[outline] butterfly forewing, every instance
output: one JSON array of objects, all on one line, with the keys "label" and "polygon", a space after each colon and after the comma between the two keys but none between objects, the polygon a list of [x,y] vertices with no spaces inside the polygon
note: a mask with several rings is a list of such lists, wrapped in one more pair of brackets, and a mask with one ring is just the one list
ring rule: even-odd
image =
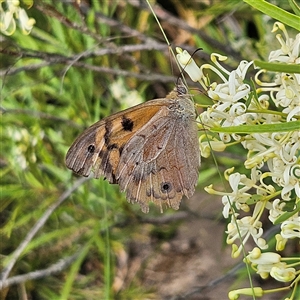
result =
[{"label": "butterfly forewing", "polygon": [[68,151],[66,157],[66,166],[78,174],[84,176],[88,176],[93,168],[95,168],[95,178],[99,178],[100,176],[104,175],[110,183],[116,183],[114,179],[115,171],[117,167],[122,148],[126,143],[135,133],[138,130],[161,109],[162,104],[159,99],[151,101],[156,103],[149,105],[150,101],[133,107],[105,118],[97,122],[85,130],[74,142]]}]

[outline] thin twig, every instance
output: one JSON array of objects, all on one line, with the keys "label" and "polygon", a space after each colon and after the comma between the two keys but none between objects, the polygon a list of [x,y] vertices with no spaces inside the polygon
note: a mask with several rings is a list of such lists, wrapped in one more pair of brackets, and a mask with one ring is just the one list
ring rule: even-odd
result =
[{"label": "thin twig", "polygon": [[55,209],[59,206],[78,188],[86,181],[90,178],[82,177],[76,181],[70,189],[65,191],[58,199],[55,203],[54,203],[46,210],[42,216],[35,224],[28,233],[24,239],[19,245],[17,249],[11,254],[10,260],[7,265],[2,271],[0,275],[0,291],[10,272],[18,259],[24,250],[36,234],[43,226]]},{"label": "thin twig", "polygon": [[[152,8],[159,19],[166,22],[171,25],[201,37],[206,43],[221,51],[225,51],[225,53],[229,54],[234,57],[241,62],[242,59],[239,53],[232,48],[229,44],[223,44],[207,35],[203,30],[198,29],[191,26],[185,21],[173,15],[156,3]],[[146,5],[145,1],[127,0],[132,6],[137,7],[143,10],[150,11],[149,7]],[[188,49],[185,47],[186,50],[190,50]]]},{"label": "thin twig", "polygon": [[[127,71],[119,69],[114,69],[106,67],[102,67],[96,66],[81,62],[76,62],[72,64],[74,65],[72,66],[80,67],[97,72],[127,77],[131,77],[136,78],[141,80],[152,81],[159,81],[165,83],[175,82],[174,81],[174,77],[172,76],[167,76],[155,73],[143,74]],[[8,71],[4,70],[5,71],[0,71],[0,76],[7,75],[13,75],[22,71],[25,71],[38,69],[41,67],[41,63],[36,65],[24,66],[25,67],[16,68],[12,68]],[[53,64],[55,63],[50,63],[47,65]],[[67,62],[69,61],[65,61],[65,63]]]},{"label": "thin twig", "polygon": [[110,74],[133,77],[143,80],[161,80],[164,82],[172,82],[174,81],[173,77],[156,74],[139,74],[138,73],[104,67],[95,66],[78,60],[78,58],[86,58],[104,56],[110,54],[114,54],[121,55],[125,53],[129,53],[146,50],[150,51],[153,50],[163,51],[167,49],[166,45],[161,43],[153,42],[139,45],[130,45],[122,46],[117,49],[96,49],[89,51],[85,51],[81,53],[68,57],[61,55],[44,52],[28,50],[29,49],[21,49],[21,51],[15,51],[8,49],[1,50],[0,52],[13,56],[19,57],[21,52],[22,57],[39,58],[45,60],[45,62],[14,68],[10,67],[9,69],[0,70],[0,76],[14,75],[23,71],[27,71],[39,69],[43,67],[55,64],[65,64],[80,67],[98,72],[106,72]]},{"label": "thin twig", "polygon": [[59,11],[55,9],[55,7],[41,2],[40,4],[35,3],[34,7],[45,15],[48,16],[55,18],[61,23],[65,25],[65,26],[76,30],[94,38],[95,40],[99,42],[103,42],[104,39],[96,33],[89,30],[89,29],[86,25],[78,24],[74,22],[69,19],[64,15],[62,15]]},{"label": "thin twig", "polygon": [[34,280],[50,276],[51,275],[58,273],[65,269],[74,262],[80,253],[79,249],[76,253],[68,257],[61,259],[56,263],[51,265],[50,267],[45,269],[39,270],[25,274],[12,277],[6,280],[3,280],[0,284],[0,290],[10,286],[18,284],[23,283],[30,280]]},{"label": "thin twig", "polygon": [[6,114],[16,114],[29,115],[33,117],[43,119],[55,121],[60,122],[62,122],[70,126],[80,128],[82,129],[82,126],[70,120],[52,115],[50,114],[39,111],[30,110],[26,109],[7,109],[5,108],[0,106],[0,111],[3,115]]},{"label": "thin twig", "polygon": [[76,54],[72,56],[66,56],[58,54],[54,54],[49,52],[45,52],[28,49],[19,47],[20,50],[13,50],[9,48],[0,49],[0,53],[6,54],[10,56],[20,57],[25,58],[25,57],[32,58],[37,58],[42,59],[48,62],[55,63],[59,63],[69,61],[74,61],[78,60],[78,57],[83,58],[90,58],[109,55],[116,54],[120,56],[126,53],[133,53],[139,51],[150,51],[154,50],[159,51],[167,51],[168,49],[166,44],[153,41],[148,41],[143,44],[135,44],[120,46],[111,48],[102,48],[94,46],[93,49],[86,50],[80,53]]}]

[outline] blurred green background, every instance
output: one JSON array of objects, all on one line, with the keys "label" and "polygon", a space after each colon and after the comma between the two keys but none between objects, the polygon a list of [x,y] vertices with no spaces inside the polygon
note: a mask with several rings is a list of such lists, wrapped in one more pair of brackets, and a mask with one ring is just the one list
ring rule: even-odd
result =
[{"label": "blurred green background", "polygon": [[[148,216],[141,213],[139,206],[129,204],[116,186],[110,185],[102,179],[78,182],[79,178],[66,168],[64,161],[65,155],[72,142],[82,130],[103,117],[146,100],[163,97],[172,89],[180,73],[158,26],[145,1],[130,0],[108,1],[55,1],[34,1],[33,6],[27,10],[26,1],[19,2],[30,17],[37,21],[30,35],[23,35],[19,28],[10,36],[1,35],[1,215],[1,243],[0,248],[2,269],[15,249],[51,205],[61,202],[34,237],[29,242],[10,273],[10,277],[45,269],[72,256],[72,262],[52,274],[3,289],[0,293],[2,299],[25,299],[20,296],[27,294],[28,299],[162,299],[167,296],[159,291],[164,282],[147,281],[148,260],[162,251],[181,251],[167,248],[177,239],[179,230],[191,219],[201,222],[218,220],[222,207],[218,206],[212,213],[202,214],[202,207],[209,207],[211,201],[220,202],[203,193],[203,187],[212,183],[218,185],[220,181],[218,170],[222,172],[229,167],[241,168],[242,149],[237,147],[228,152],[217,155],[218,166],[212,159],[203,159],[198,188],[199,194],[190,200],[184,199],[180,210],[176,212],[169,209],[162,216],[156,207],[151,207]],[[173,49],[178,46],[192,53],[198,48],[204,48],[195,54],[194,58],[198,65],[209,62],[210,53],[215,52],[228,56],[226,66],[229,70],[235,68],[241,60],[266,59],[270,50],[277,42],[270,32],[275,21],[238,0],[224,1],[189,1],[162,1],[151,2]],[[194,91],[196,101],[201,107],[211,103],[205,93]],[[277,1],[284,8],[289,9],[288,1]],[[190,286],[186,284],[181,293],[189,293]],[[75,189],[66,198],[63,194],[71,188]],[[192,254],[200,259],[201,251]],[[188,80],[190,88],[198,86]],[[196,210],[192,204],[197,201]],[[191,252],[187,251],[186,261]]]}]

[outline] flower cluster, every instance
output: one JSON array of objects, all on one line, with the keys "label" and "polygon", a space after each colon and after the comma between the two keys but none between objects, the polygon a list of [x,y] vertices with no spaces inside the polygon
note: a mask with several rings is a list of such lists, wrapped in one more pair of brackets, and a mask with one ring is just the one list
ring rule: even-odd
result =
[{"label": "flower cluster", "polygon": [[[300,279],[300,258],[294,258],[293,265],[288,260],[273,252],[260,253],[268,247],[268,243],[262,236],[264,232],[263,224],[260,220],[263,213],[268,212],[269,219],[274,225],[281,224],[281,231],[276,236],[276,251],[282,251],[289,239],[300,238],[300,106],[300,74],[286,73],[276,73],[272,82],[264,82],[259,79],[266,70],[259,70],[254,79],[258,87],[254,88],[245,81],[248,69],[252,66],[253,62],[242,61],[234,71],[228,71],[220,63],[227,58],[217,54],[210,55],[213,65],[205,64],[199,68],[187,52],[179,48],[177,52],[177,58],[180,64],[193,80],[199,82],[213,103],[208,109],[199,116],[202,126],[219,134],[207,133],[200,136],[200,147],[202,156],[209,157],[211,150],[221,151],[232,145],[240,143],[247,152],[247,157],[244,163],[245,169],[245,174],[238,173],[232,168],[225,172],[225,177],[229,183],[231,191],[222,192],[214,189],[212,185],[205,188],[207,192],[222,196],[224,218],[231,218],[227,228],[227,243],[232,245],[232,257],[238,257],[243,250],[246,242],[251,237],[257,246],[246,256],[245,261],[251,265],[263,279],[270,276],[279,281],[284,282],[294,281],[294,287]],[[273,28],[273,32],[280,30],[284,34],[277,34],[277,38],[280,44],[280,49],[271,52],[269,56],[269,62],[278,62],[286,64],[300,64],[300,33],[294,38],[290,38],[283,24],[276,22]],[[213,72],[219,77],[221,82],[210,82],[204,71],[209,70]],[[259,288],[259,294],[264,292]],[[237,294],[233,293],[232,300]],[[236,244],[238,240],[240,245]]]},{"label": "flower cluster", "polygon": [[[23,8],[20,8],[20,2],[17,0],[0,0],[0,30],[3,34],[7,35],[11,35],[15,32],[16,28],[16,20],[18,20],[19,26],[22,30],[22,34],[28,35],[31,31],[35,22],[34,18],[29,18],[26,12]],[[33,0],[29,1],[26,1],[26,3],[29,7],[33,5]]]},{"label": "flower cluster", "polygon": [[27,169],[29,164],[33,164],[37,162],[36,148],[40,141],[44,136],[44,132],[42,131],[37,132],[35,128],[31,128],[31,132],[29,132],[27,128],[15,128],[7,127],[6,135],[12,138],[15,143],[15,147],[10,152],[8,157],[11,166],[17,166],[23,170]]},{"label": "flower cluster", "polygon": [[260,276],[264,279],[268,278],[270,275],[278,281],[285,282],[291,281],[295,278],[296,274],[295,268],[289,266],[279,254],[271,252],[262,253],[259,248],[255,247],[244,260],[248,263],[250,263]]},{"label": "flower cluster", "polygon": [[120,102],[121,105],[121,109],[126,109],[135,105],[139,104],[143,102],[143,99],[137,90],[133,89],[129,91],[125,88],[125,86],[124,82],[121,77],[115,81],[113,81],[110,85],[110,90],[113,97],[115,99]]}]

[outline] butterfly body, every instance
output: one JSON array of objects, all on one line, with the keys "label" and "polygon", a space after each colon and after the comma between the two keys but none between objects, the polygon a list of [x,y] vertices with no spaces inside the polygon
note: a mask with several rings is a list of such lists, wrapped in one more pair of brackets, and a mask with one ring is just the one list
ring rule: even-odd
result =
[{"label": "butterfly body", "polygon": [[66,165],[79,175],[88,176],[93,168],[95,178],[103,176],[111,183],[118,183],[121,191],[125,191],[128,201],[139,203],[143,212],[149,212],[149,202],[153,202],[161,207],[161,212],[164,204],[177,210],[183,195],[189,197],[193,195],[197,183],[200,163],[200,155],[197,134],[196,114],[193,102],[187,94],[187,88],[181,83],[165,98],[148,101],[110,116],[99,121],[84,131],[75,141],[68,151],[66,158]]}]

